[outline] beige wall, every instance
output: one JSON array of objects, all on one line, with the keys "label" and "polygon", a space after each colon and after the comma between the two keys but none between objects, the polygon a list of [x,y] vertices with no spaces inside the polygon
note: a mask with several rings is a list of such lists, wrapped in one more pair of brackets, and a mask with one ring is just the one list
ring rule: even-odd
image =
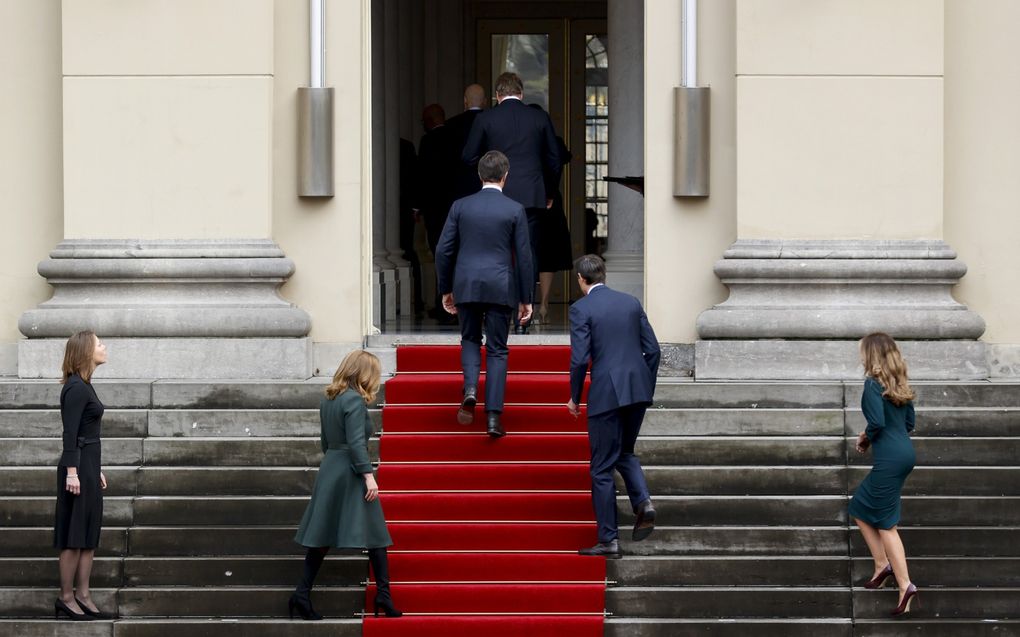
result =
[{"label": "beige wall", "polygon": [[360,343],[367,323],[369,262],[366,270],[365,257],[371,258],[371,219],[363,184],[370,184],[370,149],[365,136],[370,129],[370,109],[366,108],[365,82],[370,80],[369,58],[364,54],[368,43],[366,2],[350,2],[344,11],[327,10],[328,56],[326,63],[327,84],[335,88],[335,197],[328,199],[298,199],[297,194],[297,87],[308,85],[308,2],[276,1],[276,22],[273,175],[273,237],[296,264],[296,272],[282,290],[284,295],[313,316],[312,340],[322,343]]},{"label": "beige wall", "polygon": [[[738,175],[737,197],[738,231],[740,238],[942,238],[943,121],[942,102],[943,39],[943,2],[934,0],[736,0]],[[717,55],[718,45],[707,46],[701,56]]]},{"label": "beige wall", "polygon": [[955,297],[978,312],[988,322],[983,341],[1020,344],[1020,247],[1020,91],[1020,76],[1015,67],[1020,55],[1020,43],[1015,30],[1020,21],[1020,4],[1012,0],[946,0],[945,156],[945,238],[970,269],[955,291]]},{"label": "beige wall", "polygon": [[59,0],[3,0],[0,4],[0,154],[0,281],[0,344],[14,342],[20,338],[16,322],[23,311],[47,299],[51,289],[37,273],[36,267],[61,238],[62,210],[61,105],[61,19]]},{"label": "beige wall", "polygon": [[645,291],[647,312],[660,342],[692,342],[696,339],[695,322],[699,313],[726,298],[726,290],[713,273],[713,265],[736,237],[736,174],[734,0],[715,0],[699,4],[699,38],[702,43],[699,65],[699,84],[711,86],[711,197],[705,200],[673,198],[673,139],[674,121],[673,88],[680,83],[681,42],[679,38],[680,3],[673,0],[647,0],[645,15]]},{"label": "beige wall", "polygon": [[66,238],[257,238],[270,236],[272,168],[273,0],[133,0],[130,4],[114,0],[76,0],[63,3],[64,117],[64,230]]}]

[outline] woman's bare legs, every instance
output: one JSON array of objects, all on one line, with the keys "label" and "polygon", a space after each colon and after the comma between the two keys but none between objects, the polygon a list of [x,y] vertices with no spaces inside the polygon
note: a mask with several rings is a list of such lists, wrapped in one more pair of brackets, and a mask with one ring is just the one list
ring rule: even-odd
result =
[{"label": "woman's bare legs", "polygon": [[[878,530],[860,519],[854,518],[854,521],[860,529],[874,561],[874,571],[872,579],[878,576],[885,567],[891,564],[881,537]],[[898,577],[899,572],[894,564],[893,568]]]},{"label": "woman's bare legs", "polygon": [[895,574],[900,593],[900,601],[911,583],[909,576],[905,554],[905,550],[896,527],[895,526],[888,530],[880,529],[878,530],[885,552],[889,559]]},{"label": "woman's bare legs", "polygon": [[75,601],[74,592],[74,584],[75,574],[78,568],[80,554],[83,552],[79,549],[62,549],[59,555],[60,591],[60,599],[70,608],[72,612],[79,613],[83,612],[79,607]]}]

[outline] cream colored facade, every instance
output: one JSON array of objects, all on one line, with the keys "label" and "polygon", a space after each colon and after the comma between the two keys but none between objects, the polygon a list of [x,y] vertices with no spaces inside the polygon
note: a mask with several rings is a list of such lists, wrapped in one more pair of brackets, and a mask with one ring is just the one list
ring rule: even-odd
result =
[{"label": "cream colored facade", "polygon": [[[988,322],[984,338],[1008,359],[1020,345],[1020,302],[1013,293],[1020,278],[1020,252],[1017,248],[1020,152],[1020,75],[1008,71],[1020,50],[1011,28],[1020,21],[1020,7],[1010,0],[715,0],[699,3],[699,84],[712,87],[711,196],[704,200],[673,197],[673,88],[680,82],[680,3],[675,0],[646,0],[644,38],[645,304],[661,342],[693,343],[698,314],[728,297],[712,266],[737,239],[943,239],[970,268],[954,294]],[[17,317],[47,299],[50,291],[35,267],[61,239],[273,239],[296,265],[281,294],[311,315],[317,367],[327,368],[338,354],[373,333],[372,86],[371,0],[328,1],[326,83],[335,88],[335,197],[305,200],[297,196],[297,88],[308,84],[308,3],[300,0],[134,0],[3,0],[0,4],[0,189],[3,221],[0,334],[2,373],[16,373]],[[446,101],[458,77],[417,87],[425,96]],[[416,109],[403,107],[398,118],[403,135],[413,135]]]}]

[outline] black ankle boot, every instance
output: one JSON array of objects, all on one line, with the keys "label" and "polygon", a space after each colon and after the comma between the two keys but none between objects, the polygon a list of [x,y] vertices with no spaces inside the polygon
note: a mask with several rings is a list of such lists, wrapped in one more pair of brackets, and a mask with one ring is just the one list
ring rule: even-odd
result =
[{"label": "black ankle boot", "polygon": [[387,617],[400,617],[403,613],[393,606],[390,590],[390,580],[388,570],[388,557],[386,547],[367,550],[375,580],[377,591],[374,601],[374,614],[377,618],[381,609]]}]

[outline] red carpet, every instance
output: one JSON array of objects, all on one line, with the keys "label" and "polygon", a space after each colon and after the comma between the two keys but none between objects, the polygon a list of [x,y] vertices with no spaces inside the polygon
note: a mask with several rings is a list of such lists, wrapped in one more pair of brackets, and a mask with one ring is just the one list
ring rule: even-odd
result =
[{"label": "red carpet", "polygon": [[[406,613],[403,618],[373,618],[374,580],[366,592],[365,637],[480,635],[484,637],[602,637],[606,571],[604,559],[579,557],[575,551],[596,541],[587,464],[588,449],[585,418],[572,418],[562,405],[569,397],[569,348],[557,346],[521,346],[511,348],[503,424],[509,436],[495,441],[485,435],[484,405],[478,405],[474,424],[466,428],[455,421],[462,387],[459,346],[410,346],[397,348],[397,375],[386,384],[378,478],[382,503],[394,542],[390,550],[392,592],[396,606]],[[484,376],[478,395],[484,396]]]}]

